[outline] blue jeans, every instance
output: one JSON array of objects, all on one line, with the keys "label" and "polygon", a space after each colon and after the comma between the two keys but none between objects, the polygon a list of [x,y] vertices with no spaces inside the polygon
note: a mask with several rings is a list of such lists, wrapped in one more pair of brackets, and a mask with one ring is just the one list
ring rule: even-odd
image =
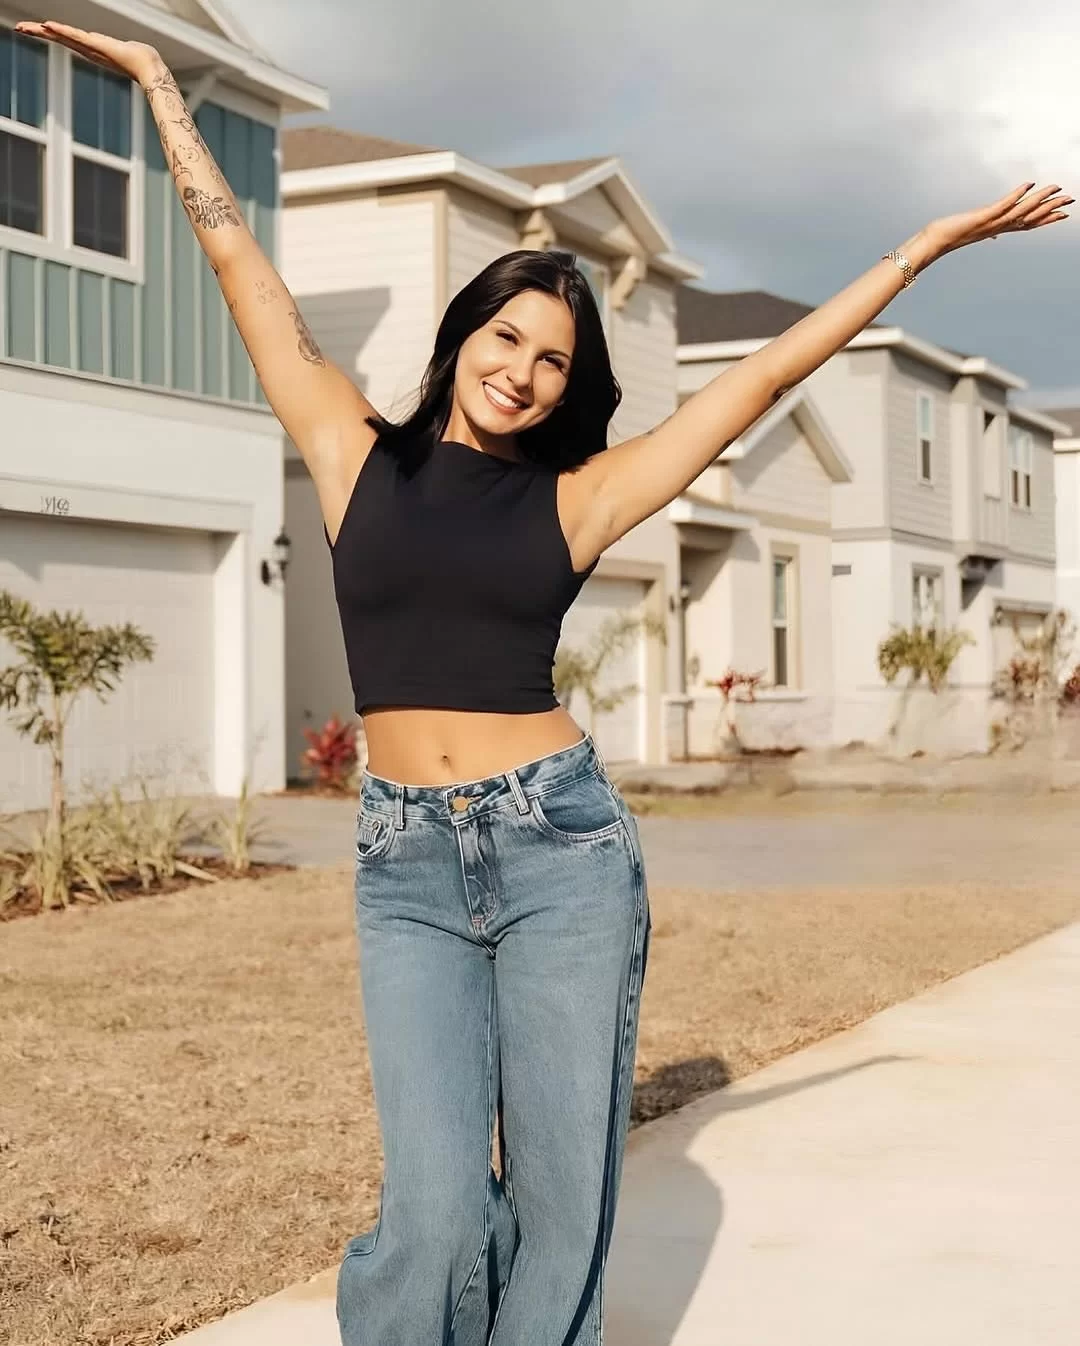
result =
[{"label": "blue jeans", "polygon": [[[589,735],[572,746],[502,774],[445,788],[395,783],[363,773],[358,821],[356,903],[363,1005],[384,1156],[381,1208],[375,1228],[349,1241],[338,1276],[337,1311],[343,1346],[598,1346],[602,1341],[603,1281],[628,1126],[639,1006],[651,923],[637,827]],[[493,1125],[499,1115],[501,1178],[492,1165]]]}]

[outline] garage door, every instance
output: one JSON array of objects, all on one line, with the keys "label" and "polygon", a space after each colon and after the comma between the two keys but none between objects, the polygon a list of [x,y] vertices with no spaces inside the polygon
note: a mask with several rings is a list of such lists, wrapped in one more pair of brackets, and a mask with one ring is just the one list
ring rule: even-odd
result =
[{"label": "garage door", "polygon": [[[73,796],[84,779],[107,785],[137,774],[178,791],[206,793],[212,786],[213,706],[213,600],[214,542],[210,534],[53,519],[8,513],[0,515],[0,585],[41,608],[79,611],[95,625],[133,623],[154,638],[157,652],[152,663],[132,665],[103,705],[91,694],[81,697],[69,722],[65,775]],[[49,753],[17,736],[0,711],[0,809],[11,811],[45,806],[49,795]],[[0,664],[11,662],[11,648],[0,640]]]},{"label": "garage door", "polygon": [[[593,731],[601,751],[609,762],[643,761],[646,693],[646,647],[643,633],[639,630],[603,665],[597,686],[602,693],[618,689],[628,689],[618,705],[610,711],[597,713],[593,722]],[[642,581],[597,577],[588,580],[564,620],[561,646],[583,651],[591,650],[605,622],[627,615],[643,615],[646,586]],[[583,692],[577,691],[569,699],[567,708],[582,727],[589,728],[589,703]]]}]

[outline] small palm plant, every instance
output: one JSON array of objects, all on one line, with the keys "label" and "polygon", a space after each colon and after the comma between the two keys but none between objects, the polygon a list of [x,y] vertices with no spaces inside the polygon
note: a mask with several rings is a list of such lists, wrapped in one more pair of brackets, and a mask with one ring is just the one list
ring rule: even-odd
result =
[{"label": "small palm plant", "polygon": [[614,710],[640,688],[635,682],[617,687],[602,687],[604,670],[610,661],[623,652],[642,632],[663,642],[666,638],[666,630],[662,621],[648,613],[639,617],[628,613],[614,615],[602,622],[585,648],[561,646],[557,653],[553,669],[554,689],[557,700],[565,706],[574,692],[579,689],[586,698],[589,714],[589,728],[591,732],[597,714]]},{"label": "small palm plant", "polygon": [[67,906],[70,896],[65,848],[65,793],[64,776],[65,730],[76,702],[86,692],[93,692],[102,702],[114,691],[126,666],[153,658],[153,639],[132,625],[92,627],[80,613],[42,612],[8,592],[0,589],[0,633],[12,646],[20,661],[0,670],[0,708],[10,712],[16,732],[49,749],[52,761],[52,781],[48,817],[43,839],[41,883],[43,906]]}]

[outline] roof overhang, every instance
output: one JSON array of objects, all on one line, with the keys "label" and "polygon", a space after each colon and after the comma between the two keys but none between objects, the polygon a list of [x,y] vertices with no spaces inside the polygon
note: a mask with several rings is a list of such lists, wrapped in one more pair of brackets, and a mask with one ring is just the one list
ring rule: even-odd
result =
[{"label": "roof overhang", "polygon": [[731,531],[747,531],[755,525],[756,519],[753,515],[705,501],[699,496],[684,493],[667,506],[667,517],[672,523],[701,525]]},{"label": "roof overhang", "polygon": [[1055,452],[1064,453],[1073,453],[1080,452],[1080,437],[1072,436],[1071,431],[1069,435],[1064,437],[1055,439],[1053,446]]},{"label": "roof overhang", "polygon": [[[101,13],[100,27],[117,37],[146,42],[156,47],[176,75],[215,66],[227,73],[229,84],[277,105],[283,113],[306,112],[328,109],[330,97],[325,89],[278,68],[257,53],[143,0],[51,0],[51,13],[57,18],[84,26],[95,12]],[[215,20],[226,26],[224,15],[215,15]],[[240,29],[225,28],[239,36]]]},{"label": "roof overhang", "polygon": [[[870,349],[892,349],[959,377],[979,377],[1008,389],[1022,390],[1028,387],[1027,381],[981,357],[966,357],[957,355],[941,347],[913,336],[898,327],[863,329],[843,349],[850,351]],[[690,343],[677,346],[678,363],[692,363],[738,360],[763,348],[776,338],[752,338],[710,343]]]},{"label": "roof overhang", "polygon": [[1067,438],[1073,435],[1072,427],[1067,423],[1056,420],[1051,414],[1020,406],[1009,406],[1007,409],[1010,420],[1029,425],[1047,432],[1056,438],[1063,436]]},{"label": "roof overhang", "polygon": [[750,455],[785,418],[791,416],[806,438],[831,480],[838,483],[850,482],[854,476],[854,468],[831,431],[814,402],[804,387],[798,386],[783,397],[722,453],[720,461],[740,460]]},{"label": "roof overhang", "polygon": [[555,209],[602,185],[633,232],[648,251],[648,266],[676,280],[700,279],[704,269],[672,252],[672,242],[614,157],[567,180],[534,186],[452,151],[437,151],[372,161],[284,171],[281,176],[281,191],[284,202],[312,195],[374,190],[380,187],[439,181],[456,183],[506,207],[523,211],[539,208]]}]

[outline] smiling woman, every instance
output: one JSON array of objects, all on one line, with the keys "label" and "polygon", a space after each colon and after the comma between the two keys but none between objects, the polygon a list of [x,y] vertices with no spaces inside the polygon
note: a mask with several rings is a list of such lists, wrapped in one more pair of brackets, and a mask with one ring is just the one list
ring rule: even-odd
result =
[{"label": "smiling woman", "polygon": [[[324,357],[297,304],[252,234],[171,73],[152,48],[51,22],[19,24],[19,33],[60,44],[109,73],[80,82],[87,192],[95,202],[116,183],[105,174],[125,148],[117,77],[134,78],[145,92],[181,202],[219,283],[269,402],[309,468],[322,509],[353,686],[370,753],[361,781],[355,859],[355,905],[369,1050],[386,1163],[378,1224],[349,1242],[338,1280],[338,1317],[344,1346],[455,1342],[463,1346],[592,1346],[601,1340],[604,1281],[628,1121],[640,998],[649,946],[649,906],[638,829],[596,746],[554,697],[553,656],[565,614],[603,552],[633,527],[668,505],[779,398],[844,346],[937,257],[980,240],[1059,221],[1070,198],[1027,182],[991,205],[933,221],[814,313],[693,395],[656,431],[608,448],[609,427],[620,399],[593,285],[568,253],[521,250],[496,260],[455,295],[442,318],[414,412],[398,424],[379,414],[351,380]],[[91,211],[99,243],[116,243],[115,220]],[[501,1155],[498,1175],[489,1162],[496,1115]],[[774,611],[780,641],[787,614]]]}]

